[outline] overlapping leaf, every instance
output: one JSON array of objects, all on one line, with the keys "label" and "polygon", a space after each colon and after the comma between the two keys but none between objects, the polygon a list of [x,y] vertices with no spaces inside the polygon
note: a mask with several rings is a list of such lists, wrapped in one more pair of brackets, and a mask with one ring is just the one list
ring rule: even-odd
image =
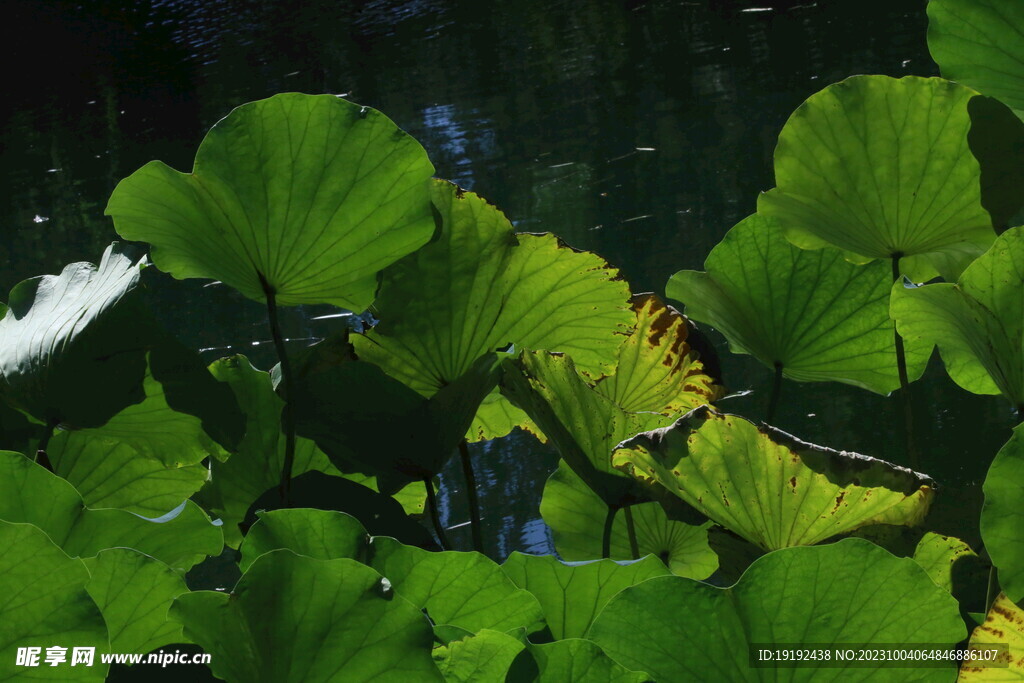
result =
[{"label": "overlapping leaf", "polygon": [[[551,529],[555,547],[562,558],[568,561],[587,561],[601,557],[603,529],[608,509],[604,502],[562,462],[545,484],[540,509],[544,521]],[[709,545],[708,530],[710,523],[696,525],[670,519],[659,503],[649,502],[630,506],[632,513],[640,556],[655,555],[677,575],[703,580],[712,575],[718,567],[718,558]],[[631,560],[632,556],[624,510],[618,510],[613,520],[609,555],[612,560]]]},{"label": "overlapping leaf", "polygon": [[932,57],[939,66],[944,77],[963,83],[981,92],[998,98],[1017,111],[1019,116],[1024,116],[1024,6],[1016,2],[1003,2],[999,0],[932,0],[927,4],[928,23],[928,46]]},{"label": "overlapping leaf", "polygon": [[615,466],[658,490],[665,489],[725,527],[766,550],[813,544],[865,525],[878,523],[916,525],[923,520],[935,491],[929,478],[874,458],[808,444],[769,426],[758,427],[743,418],[702,410],[666,429],[643,434],[621,445],[612,458]]},{"label": "overlapping leaf", "polygon": [[435,650],[433,655],[436,663],[445,680],[451,683],[473,683],[477,681],[506,681],[510,669],[517,657],[526,647],[524,643],[512,636],[502,632],[483,628],[479,633],[450,643]]},{"label": "overlapping leaf", "polygon": [[569,466],[609,505],[622,505],[634,495],[634,484],[611,467],[610,453],[619,442],[637,433],[669,424],[677,417],[693,408],[710,402],[714,395],[712,382],[686,343],[687,330],[685,318],[651,294],[633,297],[633,307],[637,315],[635,328],[617,350],[613,374],[593,378],[579,371],[573,357],[537,351],[525,351],[513,362],[508,362],[503,381],[503,392],[529,415],[550,439]]},{"label": "overlapping leaf", "polygon": [[971,635],[967,649],[977,651],[979,660],[970,662],[965,661],[960,670],[958,681],[982,681],[989,683],[1004,681],[1019,681],[1024,675],[1024,611],[1008,598],[1005,593],[1000,593],[994,601],[986,616],[984,623],[975,628]]},{"label": "overlapping leaf", "polygon": [[[657,577],[626,589],[610,601],[591,628],[590,637],[622,666],[647,672],[660,681],[709,680],[734,681],[778,681],[780,669],[751,667],[750,646],[817,644],[823,645],[933,643],[952,647],[966,635],[956,601],[943,589],[935,585],[913,560],[894,557],[879,547],[860,539],[847,539],[834,544],[778,550],[755,561],[735,586],[723,589],[679,577]],[[863,680],[894,673],[892,669],[843,668],[832,662],[809,662],[797,668],[781,669],[786,680]],[[945,669],[900,669],[898,680],[950,680],[955,661]]]},{"label": "overlapping leaf", "polygon": [[538,683],[559,683],[565,681],[586,681],[590,683],[648,683],[652,679],[644,673],[628,670],[608,656],[593,641],[576,638],[570,638],[549,643],[529,646],[529,650],[538,665],[539,671]]},{"label": "overlapping leaf", "polygon": [[1024,228],[1018,227],[1003,233],[986,253],[976,260],[961,276],[956,284],[940,283],[916,287],[894,286],[892,298],[892,315],[901,334],[908,340],[920,340],[937,345],[950,377],[962,388],[977,394],[1002,394],[1016,406],[1024,406]]},{"label": "overlapping leaf", "polygon": [[85,506],[80,495],[69,483],[18,453],[0,451],[0,520],[18,523],[30,523],[40,528],[65,552],[74,557],[92,557],[103,549],[121,547],[132,548],[158,559],[172,567],[186,570],[209,555],[219,555],[223,546],[222,533],[194,502],[187,501],[179,513],[167,521],[155,522],[123,510],[111,509],[91,509]]},{"label": "overlapping leaf", "polygon": [[[375,311],[381,322],[365,336],[353,339],[359,357],[376,365],[422,395],[431,396],[466,373],[480,356],[511,344],[524,348],[562,351],[572,354],[581,368],[601,374],[613,365],[614,352],[633,322],[627,303],[630,292],[616,270],[594,254],[575,251],[550,234],[515,234],[507,217],[480,197],[442,181],[434,181],[431,195],[442,222],[440,238],[386,271]],[[486,425],[494,422],[494,415],[468,429],[468,437],[500,436]],[[504,406],[505,425],[523,422],[519,414]],[[495,411],[499,398],[491,397],[488,410]]]},{"label": "overlapping leaf", "polygon": [[286,509],[261,513],[258,522],[251,527],[240,547],[241,555],[239,562],[240,569],[245,572],[257,558],[266,553],[277,549],[286,548],[300,555],[321,559],[348,558],[366,562],[369,536],[358,520],[347,514],[332,511],[308,509]]},{"label": "overlapping leaf", "polygon": [[154,264],[177,278],[209,278],[219,280],[257,301],[263,301],[268,288],[280,304],[331,303],[357,312],[368,308],[375,295],[378,271],[426,243],[434,232],[427,182],[434,170],[421,146],[380,113],[330,95],[287,93],[239,106],[211,129],[199,147],[191,174],[180,173],[158,161],[149,162],[116,187],[106,210],[123,238],[151,243]]},{"label": "overlapping leaf", "polygon": [[[786,240],[776,220],[754,214],[733,227],[705,260],[705,272],[679,271],[666,284],[666,296],[684,303],[688,317],[710,324],[726,336],[734,352],[751,354],[770,368],[780,367],[784,376],[798,381],[839,381],[885,394],[899,387],[893,325],[888,313],[892,278],[889,264],[877,262],[860,267],[850,263],[832,249],[801,250]],[[931,345],[911,344],[906,347],[908,373],[912,381],[922,374],[931,351]]]},{"label": "overlapping leaf", "polygon": [[997,454],[990,467],[983,485],[985,499],[980,524],[982,537],[993,563],[997,567],[1000,585],[1010,600],[1017,603],[1024,602],[1024,425],[1016,427],[1010,439]]},{"label": "overlapping leaf", "polygon": [[[48,680],[104,681],[109,666],[101,663],[97,654],[93,666],[70,666],[68,662],[56,669],[44,664],[45,648],[54,646],[65,647],[70,662],[73,647],[94,648],[96,652],[105,652],[108,648],[107,626],[102,615],[85,588],[91,577],[82,561],[68,557],[38,528],[29,524],[16,524],[0,521],[0,585],[0,650],[5,654],[0,660],[0,680]],[[39,648],[37,667],[19,666],[16,659],[17,649],[25,647]]]},{"label": "overlapping leaf", "polygon": [[953,278],[990,244],[995,235],[989,214],[982,206],[979,164],[967,146],[971,121],[967,103],[976,93],[968,88],[940,79],[909,76],[898,80],[885,76],[854,76],[814,94],[793,113],[782,130],[775,153],[776,188],[760,197],[757,213],[777,218],[792,242],[803,248],[837,247],[859,262],[902,257],[901,270],[917,281],[931,279],[937,272]]},{"label": "overlapping leaf", "polygon": [[231,595],[212,591],[198,591],[179,596],[171,608],[170,616],[183,624],[185,635],[212,655],[210,667],[218,677],[233,681],[301,682],[306,681],[433,681],[442,679],[431,658],[432,633],[428,621],[414,605],[392,593],[386,581],[375,571],[351,559],[319,560],[280,550],[261,556],[242,577]]},{"label": "overlapping leaf", "polygon": [[542,605],[546,622],[555,640],[585,637],[593,621],[610,599],[622,590],[652,577],[668,575],[669,571],[660,560],[652,556],[626,563],[604,560],[568,565],[551,556],[526,555],[515,552],[502,565],[503,571],[519,587],[532,593]]}]

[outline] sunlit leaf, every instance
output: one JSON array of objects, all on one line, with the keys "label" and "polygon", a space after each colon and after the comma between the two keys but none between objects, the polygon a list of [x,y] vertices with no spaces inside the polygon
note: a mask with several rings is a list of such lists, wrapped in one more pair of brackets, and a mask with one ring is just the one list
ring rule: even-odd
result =
[{"label": "sunlit leaf", "polygon": [[510,667],[525,645],[513,636],[495,630],[483,629],[478,633],[460,640],[456,640],[434,651],[434,659],[445,680],[454,683],[473,683],[479,681],[505,681]]},{"label": "sunlit leaf", "polygon": [[560,683],[564,681],[585,681],[589,683],[646,683],[653,680],[644,673],[628,670],[608,656],[593,641],[576,638],[570,638],[549,643],[529,646],[529,650],[538,664],[540,670],[539,683]]},{"label": "sunlit leaf", "polygon": [[864,525],[880,523],[914,525],[922,522],[934,493],[931,479],[877,459],[809,444],[768,426],[758,427],[743,418],[702,410],[666,429],[643,434],[623,444],[612,458],[616,466],[657,490],[665,489],[725,527],[766,550],[813,544]]},{"label": "sunlit leaf", "polygon": [[1024,602],[1024,424],[1016,427],[1010,439],[997,454],[990,467],[983,484],[984,498],[980,524],[982,537],[993,563],[998,569],[999,584],[1012,602]]},{"label": "sunlit leaf", "polygon": [[[971,634],[967,650],[976,650],[983,661],[965,662],[961,667],[958,681],[980,681],[996,683],[1003,681],[1020,681],[1024,676],[1024,611],[1008,598],[1005,593],[1000,593],[994,601],[983,623],[976,627]],[[1006,648],[993,649],[991,645],[1002,645]]]},{"label": "sunlit leaf", "polygon": [[265,300],[264,282],[282,305],[329,303],[359,312],[373,301],[379,270],[426,243],[434,232],[427,182],[434,170],[421,146],[379,112],[330,95],[287,93],[239,106],[210,130],[199,147],[191,173],[179,173],[158,160],[149,163],[118,184],[106,209],[119,233],[127,239],[151,243],[154,265],[179,279],[208,278],[222,281],[253,300]]},{"label": "sunlit leaf", "polygon": [[990,244],[995,235],[990,217],[982,204],[979,164],[968,147],[968,133],[971,123],[967,103],[977,92],[945,80],[910,76],[899,79],[874,75],[851,77],[814,94],[793,113],[781,131],[774,159],[776,188],[760,196],[758,213],[778,219],[789,239],[802,248],[837,247],[859,262],[902,256],[901,270],[917,281],[924,281],[939,273],[953,278]]}]

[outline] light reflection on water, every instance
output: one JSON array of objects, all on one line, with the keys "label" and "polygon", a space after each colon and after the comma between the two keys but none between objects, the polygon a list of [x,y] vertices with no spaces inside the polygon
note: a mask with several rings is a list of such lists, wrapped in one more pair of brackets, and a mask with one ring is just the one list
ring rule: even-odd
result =
[{"label": "light reflection on water", "polygon": [[[575,247],[594,250],[620,266],[636,291],[661,291],[668,276],[682,268],[700,269],[704,257],[729,227],[754,210],[758,192],[772,187],[771,154],[782,122],[803,99],[826,84],[857,73],[934,75],[925,44],[926,19],[920,0],[893,0],[887,3],[700,2],[528,0],[483,6],[445,1],[260,3],[253,0],[24,2],[8,10],[18,28],[7,63],[19,64],[0,110],[5,239],[0,245],[2,287],[75,260],[95,260],[115,234],[101,212],[115,181],[154,157],[186,171],[205,130],[234,106],[281,91],[346,93],[350,99],[380,109],[424,144],[440,175],[472,188],[504,211],[521,231],[554,231]],[[992,455],[1006,436],[1010,412],[996,399],[969,396],[952,385],[935,363],[916,390],[928,472],[948,484],[980,481]],[[548,534],[536,513],[543,480],[557,461],[550,448],[520,434],[473,449],[492,554],[548,549]],[[892,402],[846,386],[786,384],[778,426],[809,440],[902,462],[900,420]],[[223,287],[169,282],[159,293],[169,325],[211,359],[225,351],[242,348],[263,368],[274,362],[263,309]],[[715,335],[730,389],[751,391],[726,407],[754,418],[760,417],[771,373],[747,358],[731,355]],[[941,529],[974,539],[980,490],[956,485],[940,493],[933,520]],[[296,346],[347,326],[331,307],[301,307],[283,312],[286,333]],[[467,520],[457,464],[443,473],[446,525]],[[60,58],[34,48],[41,44],[61,44]]]}]

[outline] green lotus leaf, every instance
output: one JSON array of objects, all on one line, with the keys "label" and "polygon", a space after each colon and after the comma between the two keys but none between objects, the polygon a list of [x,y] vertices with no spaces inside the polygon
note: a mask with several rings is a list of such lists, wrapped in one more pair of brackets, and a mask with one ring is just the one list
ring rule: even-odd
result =
[{"label": "green lotus leaf", "polygon": [[467,436],[467,440],[474,443],[496,439],[509,435],[516,427],[532,434],[542,442],[547,442],[547,438],[525,412],[513,405],[501,394],[500,389],[493,391],[486,396],[477,411],[472,424],[470,432]]},{"label": "green lotus leaf", "polygon": [[653,679],[641,672],[630,671],[610,658],[593,641],[577,638],[569,638],[550,643],[527,646],[539,667],[540,673],[537,683],[560,683],[566,681],[584,681],[588,683],[647,683]]},{"label": "green lotus leaf", "polygon": [[1024,406],[1024,317],[1024,288],[1020,285],[1024,274],[1024,227],[1018,227],[1001,234],[992,247],[965,270],[956,284],[940,283],[917,287],[893,286],[891,311],[900,332],[907,340],[923,340],[937,345],[950,377],[962,388],[977,394],[1002,394],[1016,406]]},{"label": "green lotus leaf", "polygon": [[928,26],[928,47],[943,76],[969,86],[981,92],[998,98],[1017,111],[1018,115],[1024,117],[1024,45],[1021,40],[1024,29],[1024,8],[1019,3],[994,0],[932,0],[927,4]]},{"label": "green lotus leaf", "polygon": [[[818,661],[793,669],[752,668],[749,648],[785,644],[848,645],[932,643],[952,647],[966,635],[956,601],[911,560],[897,557],[862,539],[847,539],[826,546],[791,548],[775,551],[754,562],[735,586],[723,589],[675,576],[653,578],[622,591],[608,603],[591,628],[590,638],[623,667],[649,672],[658,681],[712,680],[731,681],[822,680],[893,680],[894,669],[841,668],[832,660],[821,670]],[[897,680],[951,680],[952,669],[899,669]]]},{"label": "green lotus leaf", "polygon": [[126,548],[114,548],[99,552],[96,557],[84,560],[92,577],[86,586],[89,594],[99,607],[109,630],[110,648],[113,652],[146,654],[168,644],[185,642],[180,624],[168,619],[168,610],[176,597],[189,591],[184,580],[177,572],[154,558]]},{"label": "green lotus leaf", "polygon": [[767,425],[760,427],[738,416],[699,410],[667,429],[642,434],[623,444],[613,455],[613,464],[650,486],[667,490],[726,528],[766,550],[817,543],[865,525],[878,523],[915,525],[923,521],[935,491],[929,478],[880,460],[853,453],[837,451],[803,442]]},{"label": "green lotus leaf", "polygon": [[210,473],[204,464],[170,467],[153,458],[147,457],[128,444],[111,438],[84,435],[80,432],[58,432],[49,442],[47,452],[55,473],[70,483],[79,491],[86,506],[94,508],[118,508],[151,518],[158,517],[173,509],[203,486]]},{"label": "green lotus leaf", "polygon": [[850,77],[811,96],[791,116],[781,132],[775,154],[776,188],[760,196],[757,213],[778,219],[792,242],[802,248],[837,247],[859,262],[901,257],[901,271],[917,281],[926,281],[939,273],[955,279],[964,266],[988,247],[995,235],[990,216],[982,204],[979,164],[968,147],[968,134],[971,124],[967,103],[976,93],[970,89],[941,79],[910,76],[899,79],[876,75]]},{"label": "green lotus leaf", "polygon": [[1024,611],[1008,598],[1005,593],[1000,593],[993,602],[983,623],[976,627],[971,634],[967,649],[985,651],[995,644],[1006,645],[995,658],[982,664],[965,662],[961,667],[957,681],[981,681],[988,683],[1003,681],[1020,681],[1024,676]]},{"label": "green lotus leaf", "polygon": [[328,338],[296,355],[293,388],[294,396],[289,397],[299,434],[315,441],[340,471],[375,476],[382,491],[390,493],[413,481],[420,481],[438,474],[463,438],[481,401],[496,386],[499,374],[498,357],[494,352],[485,353],[455,379],[427,398],[371,363],[354,358],[346,336]]},{"label": "green lotus leaf", "polygon": [[594,379],[578,370],[573,357],[541,351],[525,351],[514,361],[507,361],[502,391],[529,415],[551,440],[564,460],[608,505],[614,506],[635,501],[635,484],[611,467],[610,455],[616,444],[637,433],[670,424],[675,418],[691,409],[710,402],[716,394],[711,381],[686,343],[687,329],[685,318],[654,295],[638,295],[631,300],[637,316],[635,329],[622,343],[616,353],[614,372]]},{"label": "green lotus leaf", "polygon": [[294,508],[260,513],[258,522],[251,527],[240,547],[241,555],[239,562],[240,569],[245,572],[257,558],[266,553],[277,549],[286,548],[300,555],[321,559],[351,558],[366,562],[368,535],[361,523],[352,516],[334,511]]},{"label": "green lotus leaf", "polygon": [[1018,603],[1024,602],[1024,510],[1021,505],[1024,501],[1024,425],[1018,425],[1008,441],[997,454],[990,467],[983,484],[984,500],[980,524],[982,537],[993,563],[997,568],[1000,585],[1011,601]]},{"label": "green lotus leaf", "polygon": [[[284,437],[280,428],[280,416],[284,403],[274,392],[269,374],[254,368],[244,356],[238,355],[216,360],[210,367],[211,374],[231,388],[246,417],[247,431],[238,449],[226,462],[210,461],[211,481],[195,496],[198,501],[222,520],[226,544],[236,548],[243,538],[237,525],[244,520],[251,505],[267,491],[279,484],[284,458]],[[335,475],[340,474],[314,442],[308,439],[297,438],[292,477],[311,471],[320,471]],[[425,490],[421,483],[415,483],[400,494],[410,509],[421,509]],[[355,477],[361,482],[375,488],[375,481],[366,477]]]},{"label": "green lotus leaf", "polygon": [[510,668],[517,657],[526,647],[523,643],[514,637],[499,631],[484,629],[478,633],[436,649],[433,654],[435,662],[446,681],[455,682],[475,683],[479,681],[505,681]]},{"label": "green lotus leaf", "polygon": [[143,399],[141,380],[146,367],[144,330],[131,323],[139,311],[138,278],[146,259],[135,259],[122,244],[114,243],[107,248],[98,267],[86,262],[66,265],[60,276],[46,275],[25,280],[12,289],[5,314],[0,321],[0,393],[9,403],[45,424],[78,427],[100,426],[120,410]]},{"label": "green lotus leaf", "polygon": [[394,595],[383,578],[367,566],[350,559],[320,560],[299,556],[285,549],[262,555],[240,579],[232,594],[199,590],[176,598],[169,616],[183,624],[185,635],[211,655],[210,669],[223,680],[277,683],[317,681],[391,681],[396,682],[442,680],[431,658],[431,626],[419,610],[399,596]]},{"label": "green lotus leaf", "polygon": [[[374,312],[382,321],[365,336],[353,340],[359,358],[373,363],[412,389],[428,398],[466,373],[481,355],[509,346],[570,352],[581,368],[600,374],[609,370],[622,335],[633,323],[627,305],[629,290],[617,271],[597,255],[573,250],[551,234],[516,234],[506,216],[481,198],[442,180],[432,183],[432,199],[443,224],[438,239],[386,271]],[[469,427],[468,436],[475,439],[481,431],[496,436],[483,422]],[[489,400],[491,412],[501,400],[493,395]]]},{"label": "green lotus leaf", "polygon": [[[0,608],[0,650],[5,654],[0,660],[0,680],[71,680],[104,681],[109,666],[101,663],[99,653],[108,651],[107,624],[86,589],[91,576],[82,561],[68,557],[38,528],[29,524],[16,524],[0,521],[0,546],[5,550],[0,556],[0,595],[5,596]],[[73,647],[95,648],[93,666],[71,665]],[[36,667],[18,666],[16,657],[19,647],[40,648]],[[53,669],[45,663],[46,648],[54,646],[66,648],[66,662]]]},{"label": "green lotus leaf", "polygon": [[[587,561],[601,557],[603,529],[608,507],[563,461],[545,484],[540,509],[543,520],[551,529],[555,546],[560,556],[566,561]],[[708,545],[708,524],[694,525],[670,519],[660,504],[649,502],[631,506],[640,557],[650,554],[657,556],[674,574],[697,579],[704,579],[712,575],[718,567],[718,558]],[[624,510],[619,510],[613,520],[609,557],[613,560],[628,560],[632,558]]]},{"label": "green lotus leaf", "polygon": [[426,243],[434,232],[427,182],[434,170],[421,146],[379,112],[330,95],[287,93],[239,106],[210,130],[199,147],[191,174],[179,173],[158,160],[149,163],[118,184],[106,208],[119,234],[128,239],[151,243],[153,264],[177,278],[210,278],[224,282],[255,301],[264,301],[268,289],[284,305],[326,303],[361,312],[372,303],[380,270]]},{"label": "green lotus leaf", "polygon": [[493,561],[477,552],[432,552],[404,545],[388,537],[373,537],[370,549],[370,565],[390,580],[398,594],[426,611],[434,623],[458,626],[475,633],[485,628],[505,632],[517,628],[524,628],[530,633],[542,627],[542,610],[536,599],[527,591],[518,589]]},{"label": "green lotus leaf", "polygon": [[953,537],[927,532],[921,539],[915,549],[913,559],[922,566],[934,582],[956,596],[964,603],[960,595],[961,590],[982,587],[980,580],[987,577],[988,572],[984,571],[979,556],[963,541]]},{"label": "green lotus leaf", "polygon": [[657,557],[647,556],[637,561],[626,563],[604,560],[568,565],[551,556],[536,556],[513,552],[501,567],[517,587],[530,591],[538,599],[544,611],[544,617],[554,640],[585,637],[594,619],[609,600],[621,590],[652,577],[671,573]]},{"label": "green lotus leaf", "polygon": [[[886,394],[899,387],[893,323],[888,314],[892,277],[889,265],[878,261],[861,267],[847,262],[837,250],[802,250],[787,242],[776,220],[755,214],[738,223],[712,251],[705,262],[705,272],[679,271],[666,284],[666,296],[685,303],[687,316],[713,326],[725,335],[733,352],[751,354],[770,368],[780,368],[784,376],[799,381],[838,381]],[[931,353],[931,345],[906,345],[907,368],[911,381],[921,376]]]},{"label": "green lotus leaf", "polygon": [[155,522],[123,510],[87,508],[72,485],[19,453],[0,451],[0,520],[16,523],[30,523],[40,528],[65,552],[74,557],[93,557],[101,550],[118,547],[132,548],[155,558],[175,568],[186,570],[210,555],[218,555],[224,546],[221,532],[194,502],[187,501],[179,513],[167,521]]}]

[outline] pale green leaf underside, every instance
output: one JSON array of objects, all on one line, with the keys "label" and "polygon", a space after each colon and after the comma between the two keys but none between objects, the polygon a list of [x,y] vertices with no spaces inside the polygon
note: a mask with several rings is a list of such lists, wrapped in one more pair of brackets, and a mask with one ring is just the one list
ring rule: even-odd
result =
[{"label": "pale green leaf underside", "polygon": [[[108,650],[107,626],[102,615],[85,588],[91,576],[82,561],[68,557],[38,528],[29,524],[16,524],[0,520],[0,597],[0,650],[5,654],[0,660],[0,680],[50,680],[101,681],[105,679],[108,667],[100,662],[99,653]],[[95,663],[93,667],[64,665],[55,671],[46,664],[35,668],[15,665],[18,647],[40,647],[39,663],[43,664],[46,648],[55,645],[68,648],[68,662],[73,647],[96,647]]]},{"label": "pale green leaf underside", "polygon": [[[838,381],[885,394],[899,387],[893,324],[889,316],[889,299],[892,281],[890,265],[878,261],[860,267],[845,260],[840,252],[831,249],[801,250],[786,240],[776,220],[754,214],[736,225],[712,251],[705,262],[705,272],[681,271],[670,278],[665,290],[668,297],[684,303],[687,316],[711,325],[726,336],[733,351],[752,355],[771,369],[781,364],[784,376],[799,381]],[[908,373],[912,382],[922,374],[932,349],[924,344],[906,345]]]},{"label": "pale green leaf underside", "polygon": [[[756,560],[733,588],[722,589],[678,577],[657,577],[624,590],[608,604],[591,629],[591,638],[623,666],[648,672],[660,681],[709,680],[728,681],[893,680],[894,669],[846,668],[820,668],[811,664],[797,668],[751,668],[748,645],[775,643],[863,644],[941,643],[951,647],[966,635],[956,600],[932,581],[915,561],[897,557],[862,539],[847,539],[831,545],[780,550]],[[955,677],[955,663],[946,669],[900,669],[897,676],[900,681],[949,680]]]},{"label": "pale green leaf underside", "polygon": [[513,636],[499,631],[484,629],[475,635],[454,641],[444,647],[438,648],[434,653],[434,659],[445,680],[451,683],[474,683],[482,681],[505,681],[511,665],[518,655],[526,646]]},{"label": "pale green leaf underside", "polygon": [[[561,558],[567,561],[585,561],[601,558],[603,527],[608,507],[563,461],[545,484],[540,510],[543,520],[551,528],[556,550]],[[718,567],[718,559],[708,542],[708,524],[697,526],[669,519],[659,503],[651,502],[631,506],[640,555],[656,555],[676,575],[702,580],[712,575]],[[613,520],[610,553],[611,560],[631,560],[632,556],[624,512],[620,510]]]},{"label": "pale green leaf underside", "polygon": [[940,79],[909,76],[898,80],[885,76],[854,76],[814,94],[792,114],[781,132],[775,154],[776,189],[760,196],[758,213],[779,219],[789,239],[803,248],[837,247],[862,261],[903,255],[902,271],[920,282],[932,278],[937,271],[954,279],[965,264],[987,247],[995,236],[989,215],[981,206],[980,166],[968,147],[967,134],[971,124],[966,102],[977,93],[965,87]]},{"label": "pale green leaf underside", "polygon": [[803,442],[770,427],[759,428],[741,417],[702,411],[690,419],[681,420],[670,428],[640,435],[624,444],[613,456],[613,464],[657,490],[667,490],[718,523],[764,549],[771,550],[798,545],[810,545],[869,524],[881,523],[915,525],[923,521],[934,492],[931,480],[913,472],[867,456],[828,449]]},{"label": "pale green leaf underside", "polygon": [[218,677],[233,681],[278,683],[387,681],[395,683],[442,680],[431,658],[431,628],[421,611],[399,596],[386,595],[380,574],[351,559],[317,560],[280,549],[259,558],[241,578],[232,595],[209,591],[192,592],[178,597],[171,609],[170,616],[184,625],[184,634],[211,655],[210,667]]},{"label": "pale green leaf underside", "polygon": [[263,277],[282,305],[329,303],[361,312],[373,301],[377,272],[427,242],[434,231],[427,184],[434,170],[421,146],[380,113],[330,95],[287,93],[239,106],[210,130],[199,147],[192,173],[181,173],[156,160],[144,166],[117,185],[106,209],[123,238],[151,243],[154,264],[177,278],[209,278],[219,280],[257,301],[264,301]]},{"label": "pale green leaf underside", "polygon": [[1016,227],[1000,235],[991,247],[964,272],[956,284],[940,283],[916,287],[894,286],[892,298],[892,314],[901,333],[908,339],[920,339],[937,345],[950,377],[965,390],[980,394],[1002,394],[1016,406],[1024,405],[1024,227]]},{"label": "pale green leaf underside", "polygon": [[928,23],[928,46],[933,59],[939,66],[944,77],[963,83],[984,94],[996,97],[1017,111],[1018,116],[1024,116],[1024,4],[999,0],[930,0],[927,6]]}]

